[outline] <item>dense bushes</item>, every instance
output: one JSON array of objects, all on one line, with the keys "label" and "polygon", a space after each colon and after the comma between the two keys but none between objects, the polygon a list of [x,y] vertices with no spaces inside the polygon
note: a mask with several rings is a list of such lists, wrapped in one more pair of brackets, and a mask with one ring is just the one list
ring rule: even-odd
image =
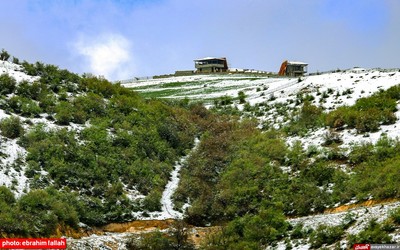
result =
[{"label": "dense bushes", "polygon": [[[125,143],[121,142],[122,138],[119,132],[115,138],[109,136],[105,128],[94,126],[84,129],[79,136],[75,132],[64,129],[46,131],[42,126],[38,126],[26,134],[20,141],[26,147],[29,153],[26,158],[28,165],[27,175],[32,178],[43,170],[47,171],[51,180],[57,188],[67,187],[80,193],[107,199],[107,209],[113,214],[115,209],[123,209],[119,215],[126,214],[132,209],[132,205],[123,192],[115,193],[115,200],[121,203],[121,206],[112,207],[111,197],[106,195],[109,191],[108,184],[117,185],[120,179],[130,187],[136,187],[141,193],[150,195],[144,203],[146,209],[153,211],[159,209],[160,192],[153,198],[155,190],[161,190],[167,182],[171,169],[171,163],[177,157],[175,152],[167,144],[156,137],[154,141],[150,139],[152,135],[138,137],[133,134],[125,133]],[[108,216],[107,220],[121,220],[121,216],[112,218]],[[77,137],[82,143],[76,142]],[[164,160],[170,164],[163,164]]]},{"label": "dense bushes", "polygon": [[[275,105],[277,112],[288,117],[291,113],[294,119],[286,124],[283,131],[261,131],[257,129],[258,122],[231,115],[241,113],[235,108],[228,108],[232,100],[226,96],[216,101],[218,112],[213,113],[200,105],[190,105],[186,100],[176,103],[142,99],[137,94],[99,78],[87,76],[82,77],[43,63],[30,64],[23,62],[26,73],[42,77],[36,82],[17,82],[5,74],[0,77],[2,106],[8,112],[35,118],[47,116],[54,129],[39,123],[24,132],[21,121],[13,117],[2,120],[0,124],[2,135],[11,138],[19,138],[19,144],[27,149],[26,164],[26,175],[30,178],[33,191],[16,200],[8,189],[0,188],[0,231],[11,234],[39,236],[53,234],[58,225],[75,228],[79,221],[91,225],[99,225],[112,221],[132,220],[132,211],[160,211],[160,199],[175,161],[192,148],[194,137],[201,136],[201,143],[189,158],[181,173],[182,180],[174,197],[178,208],[189,201],[187,222],[198,225],[226,223],[226,227],[210,239],[208,249],[260,249],[286,236],[289,226],[285,221],[285,216],[297,216],[321,212],[337,203],[343,203],[355,197],[362,200],[372,197],[378,199],[399,197],[400,180],[396,171],[399,164],[400,143],[384,137],[375,144],[354,145],[346,156],[334,146],[340,142],[331,135],[326,136],[327,142],[332,148],[324,150],[304,150],[300,140],[287,145],[283,134],[302,135],[325,124],[333,128],[355,128],[359,132],[375,131],[383,124],[395,122],[396,101],[400,96],[399,86],[366,98],[359,99],[352,107],[343,107],[326,114],[321,107],[311,104],[312,96],[306,96],[300,109],[290,113],[284,104]],[[310,244],[315,248],[338,241],[342,237],[343,227],[320,227],[310,236]],[[170,234],[155,233],[147,236],[135,246],[144,249],[150,247],[176,248],[176,242]],[[147,197],[135,201],[127,197],[128,190],[134,190]],[[337,166],[344,162],[352,164],[352,174],[348,175]],[[305,236],[301,228],[292,233],[293,237]],[[76,130],[66,126],[72,123],[79,124]],[[239,99],[244,102],[245,96],[240,92]],[[367,234],[354,237],[368,238]],[[16,226],[15,220],[22,221]],[[396,213],[393,220],[398,221]]]},{"label": "dense bushes", "polygon": [[273,242],[283,238],[287,231],[289,225],[287,222],[281,210],[274,208],[262,209],[258,214],[254,215],[249,214],[242,217],[239,217],[229,222],[227,226],[220,231],[210,236],[204,245],[204,249],[256,249],[264,249]]},{"label": "dense bushes", "polygon": [[0,189],[0,232],[10,236],[21,236],[25,237],[29,236],[36,237],[42,236],[47,237],[55,234],[57,229],[65,230],[69,228],[73,228],[77,229],[79,220],[80,214],[84,209],[77,199],[75,195],[57,191],[54,189],[34,190],[22,196],[20,199],[16,200],[10,190],[3,186]]},{"label": "dense bushes", "polygon": [[352,187],[348,189],[348,196],[356,196],[357,198],[362,200],[367,199],[372,196],[375,199],[396,198],[400,197],[400,179],[396,173],[398,172],[398,166],[400,163],[400,142],[383,135],[377,142],[375,145],[368,143],[354,145],[351,149],[349,156],[349,162],[354,165],[353,169],[354,173],[344,185]]},{"label": "dense bushes", "polygon": [[396,101],[399,100],[400,92],[399,86],[394,86],[385,91],[379,92],[369,97],[361,98],[356,101],[355,105],[349,107],[347,106],[341,107],[329,113],[326,118],[326,125],[327,125],[333,128],[342,128],[345,124],[349,128],[355,128],[360,133],[372,131],[373,132],[378,130],[381,124],[393,124],[396,120],[394,113],[396,110]]},{"label": "dense bushes", "polygon": [[8,75],[9,74],[3,74],[1,75],[0,76],[0,95],[5,95],[13,93],[16,88],[16,80]]},{"label": "dense bushes", "polygon": [[196,249],[195,247],[189,238],[189,230],[188,225],[181,221],[175,221],[172,226],[167,232],[163,232],[157,231],[150,233],[146,234],[139,239],[131,239],[127,245],[127,249],[132,250],[173,250],[177,249],[182,250],[192,250]]},{"label": "dense bushes", "polygon": [[380,244],[386,244],[393,243],[392,238],[389,234],[390,231],[392,231],[391,227],[387,227],[386,228],[384,224],[380,224],[375,220],[371,220],[366,228],[362,231],[356,235],[349,235],[348,240],[348,246],[351,247],[355,244],[358,243]]},{"label": "dense bushes", "polygon": [[[193,107],[192,113],[190,105],[173,106],[157,100],[146,101],[133,92],[104,79],[86,75],[82,77],[52,65],[48,65],[38,62],[31,64],[25,61],[21,65],[26,73],[33,76],[41,76],[34,82],[22,81],[18,83],[8,75],[0,75],[1,97],[0,106],[7,112],[31,118],[48,119],[48,122],[59,126],[48,126],[38,123],[34,119],[26,121],[31,125],[25,133],[21,121],[13,116],[2,120],[0,126],[2,135],[13,139],[20,138],[18,143],[27,150],[26,161],[26,175],[30,180],[30,188],[41,189],[51,186],[61,190],[65,189],[79,194],[84,211],[80,211],[79,220],[90,225],[99,225],[111,221],[122,221],[133,219],[131,211],[159,211],[162,191],[168,181],[174,162],[191,148],[195,137],[203,126],[195,123],[203,123],[203,115],[208,115],[209,111]],[[136,190],[147,197],[143,199],[131,200],[127,198],[127,190]],[[72,123],[81,124],[78,131],[66,126]],[[49,215],[48,221],[54,222],[53,215]],[[35,206],[32,211],[40,208]]]},{"label": "dense bushes", "polygon": [[332,227],[324,225],[321,225],[316,228],[316,230],[311,233],[309,237],[310,247],[316,249],[320,249],[324,244],[329,245],[339,241],[342,237],[344,233],[342,226],[334,226]]},{"label": "dense bushes", "polygon": [[293,119],[288,126],[285,127],[285,131],[290,135],[303,135],[307,133],[311,129],[319,127],[323,124],[323,109],[312,104],[306,100],[303,105],[298,114],[295,114]]},{"label": "dense bushes", "polygon": [[[187,167],[182,170],[182,179],[175,195],[177,201],[183,204],[189,196],[192,205],[188,210],[188,219],[190,223],[203,225],[228,220],[248,214],[257,214],[261,208],[279,205],[286,214],[295,215],[304,215],[313,212],[320,212],[337,200],[324,190],[331,183],[337,181],[342,172],[321,159],[310,164],[301,145],[295,144],[292,148],[287,147],[277,132],[260,133],[250,121],[236,122],[238,121],[223,122],[224,130],[219,129],[222,125],[215,121],[211,124],[216,128],[210,127],[209,132],[204,135],[197,151],[193,153],[189,159]],[[281,165],[286,165],[294,171],[299,171],[295,179],[281,170]]]},{"label": "dense bushes", "polygon": [[21,121],[18,117],[12,116],[11,117],[2,119],[0,122],[0,126],[1,134],[6,137],[12,139],[17,138],[23,135],[24,131]]},{"label": "dense bushes", "polygon": [[381,125],[393,124],[397,119],[394,113],[397,109],[397,101],[400,100],[400,86],[394,86],[385,91],[381,91],[371,96],[358,99],[353,106],[343,106],[325,114],[321,108],[311,104],[308,98],[300,97],[299,102],[303,102],[303,106],[298,112],[291,115],[291,122],[286,125],[283,129],[290,135],[304,135],[311,129],[317,128],[325,125],[335,129],[350,128],[355,128],[358,133],[371,132],[377,131]]}]

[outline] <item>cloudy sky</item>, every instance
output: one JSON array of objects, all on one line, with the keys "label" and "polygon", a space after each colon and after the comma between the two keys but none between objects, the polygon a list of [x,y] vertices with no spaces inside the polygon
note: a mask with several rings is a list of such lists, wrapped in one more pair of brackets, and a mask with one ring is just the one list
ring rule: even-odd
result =
[{"label": "cloudy sky", "polygon": [[58,66],[79,73],[89,72],[105,76],[111,80],[119,80],[131,78],[135,76],[149,76],[194,68],[193,59],[210,56],[227,57],[230,67],[256,69],[270,71],[278,71],[281,63],[284,59],[306,61],[311,72],[358,66],[367,68],[376,67],[400,67],[400,1],[396,0],[203,0],[20,0],[0,0],[1,19],[0,24],[0,48],[6,49],[11,55],[30,62],[40,61]]}]

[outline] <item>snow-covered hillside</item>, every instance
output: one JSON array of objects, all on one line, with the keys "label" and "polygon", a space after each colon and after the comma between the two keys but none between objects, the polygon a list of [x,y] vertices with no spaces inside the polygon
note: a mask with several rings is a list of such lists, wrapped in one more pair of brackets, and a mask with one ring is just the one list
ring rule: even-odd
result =
[{"label": "snow-covered hillside", "polygon": [[[350,70],[306,76],[299,78],[263,77],[244,75],[199,75],[147,80],[130,83],[123,85],[137,91],[150,98],[156,97],[172,99],[179,99],[186,98],[205,102],[208,107],[212,108],[220,100],[228,96],[233,101],[231,106],[236,107],[243,116],[257,117],[260,123],[260,128],[267,125],[276,129],[282,128],[289,124],[301,105],[299,100],[305,97],[314,105],[321,108],[323,112],[328,113],[342,106],[352,106],[361,98],[368,97],[374,94],[400,84],[400,69],[371,69],[367,70]],[[353,145],[368,142],[374,144],[384,135],[392,139],[400,138],[400,105],[397,101],[397,109],[394,113],[397,121],[389,125],[380,124],[378,131],[361,133],[355,129],[344,127],[337,130],[323,126],[308,130],[307,134],[297,135],[288,135],[286,139],[288,145],[292,145],[296,141],[300,141],[305,150],[312,147],[324,150],[327,135],[334,132],[341,142],[336,146],[341,149],[343,154],[347,154]],[[356,222],[344,231],[346,235],[356,235],[365,228],[371,219],[376,218],[378,222],[384,221],[395,208],[399,207],[399,202],[386,204],[381,204],[370,207],[360,207],[343,212],[327,214],[312,215],[288,220],[294,227],[300,223],[306,228],[315,229],[322,224],[329,226],[339,226],[350,214]],[[290,243],[294,249],[310,249],[308,241],[296,240]],[[344,162],[338,162],[335,167],[343,168],[343,171],[348,173],[352,171],[351,167]],[[238,98],[239,92],[244,92],[246,103],[240,103]],[[390,234],[395,241],[399,240],[398,230]],[[278,249],[286,249],[286,242],[281,242],[277,244]],[[341,243],[341,247],[346,247],[347,240],[343,239]],[[355,198],[349,203],[358,203]],[[292,169],[282,169],[290,173]]]},{"label": "snow-covered hillside", "polygon": [[[140,92],[146,97],[153,98],[184,99],[203,101],[210,108],[222,98],[229,97],[233,100],[232,106],[237,108],[243,116],[253,116],[257,118],[261,127],[266,126],[279,129],[290,123],[288,112],[295,113],[299,108],[298,98],[307,96],[311,103],[321,108],[327,113],[345,105],[350,106],[356,103],[359,98],[367,97],[377,92],[385,90],[400,83],[400,70],[396,69],[387,70],[377,69],[370,69],[361,71],[349,70],[332,73],[306,76],[299,78],[269,77],[253,75],[199,75],[142,80],[132,83],[126,83],[122,85]],[[19,197],[30,190],[29,180],[25,175],[25,158],[28,152],[17,143],[17,139],[11,139],[0,135],[0,184],[9,187]],[[345,128],[334,132],[340,137],[342,142],[337,146],[345,152],[355,143],[367,142],[376,143],[383,134],[391,138],[400,138],[400,104],[396,103],[398,108],[395,114],[397,121],[393,124],[380,126],[377,132],[358,133],[355,129]],[[132,213],[140,220],[150,219],[163,220],[170,218],[182,219],[183,213],[174,210],[172,196],[180,180],[179,172],[187,156],[177,161],[171,174],[171,178],[166,186],[161,199],[162,211],[158,212],[139,211]],[[388,217],[392,209],[400,206],[398,202],[378,206],[367,208],[358,208],[351,211],[355,216],[356,222],[348,229],[347,233],[355,234],[362,230],[371,218],[379,218],[379,222]],[[286,138],[288,145],[293,145],[295,141],[300,141],[305,150],[311,147],[322,148],[325,141],[324,136],[331,132],[331,128],[321,126],[310,130],[301,136],[293,135]],[[313,215],[287,220],[294,226],[300,222],[306,227],[314,229],[320,224],[335,226],[341,223],[348,212],[341,213]],[[91,126],[88,122],[80,125],[71,122],[69,126],[61,126],[47,118],[47,114],[43,113],[33,118],[11,114],[20,118],[23,128],[27,130],[34,124],[43,123],[48,128],[56,128],[61,127],[76,131]],[[20,65],[0,61],[0,74],[6,73],[17,80],[17,84],[25,81],[32,83],[40,78],[25,74]],[[100,236],[90,237],[87,241],[101,242],[113,241],[118,248],[122,247],[121,238],[127,239],[126,235],[112,235],[111,240]],[[128,186],[124,184],[124,190],[129,200],[144,199],[144,195],[137,191],[135,186]],[[11,117],[10,113],[0,109],[0,120]],[[245,98],[245,103],[239,103],[238,93],[243,91]],[[302,248],[307,249],[310,245],[298,243]],[[399,237],[395,231],[392,237],[398,241]],[[281,241],[277,246],[283,249],[285,244]],[[85,240],[74,243],[86,245]],[[200,141],[196,140],[194,150]],[[49,174],[42,170],[41,175]],[[282,112],[281,107],[285,108],[286,113]],[[345,162],[342,168],[348,168]],[[254,115],[256,107],[258,114]]]},{"label": "snow-covered hillside", "polygon": [[[240,91],[244,92],[247,101],[251,106],[263,104],[270,107],[264,115],[257,117],[263,122],[267,122],[277,128],[282,127],[285,123],[283,115],[278,113],[274,105],[280,103],[292,109],[296,106],[295,100],[299,94],[313,96],[312,103],[318,106],[322,106],[326,112],[330,111],[344,105],[351,106],[361,97],[367,97],[376,92],[387,89],[400,83],[400,69],[379,69],[357,70],[350,69],[338,72],[307,76],[299,78],[265,77],[242,75],[197,75],[144,80],[123,84],[126,88],[131,88],[147,96],[177,99],[185,98],[205,101],[209,107],[213,105],[212,99],[216,99],[226,96],[237,98]],[[400,135],[399,124],[381,125],[381,130],[375,133],[363,134],[357,134],[355,130],[340,131],[344,144],[340,146],[344,148],[353,143],[362,141],[375,143],[380,137],[382,133],[386,133],[389,137],[395,138]],[[323,141],[323,136],[329,129],[322,128],[304,137],[292,137],[290,141],[300,140],[306,148],[311,145],[320,145]],[[234,104],[242,111],[245,105],[238,103]],[[400,119],[400,107],[395,116]]]},{"label": "snow-covered hillside", "polygon": [[[29,191],[29,184],[25,175],[25,167],[19,162],[23,162],[26,152],[26,150],[17,144],[17,139],[9,139],[5,137],[0,135],[0,186],[4,185],[14,190],[15,194],[19,196]],[[38,77],[29,76],[22,72],[22,67],[18,65],[5,61],[0,61],[0,74],[7,74],[12,77],[18,82],[25,81],[32,82],[38,79]],[[10,117],[10,115],[5,113],[4,110],[0,110],[0,120],[6,118]]]},{"label": "snow-covered hillside", "polygon": [[358,72],[352,70],[301,77],[301,83],[298,78],[262,77],[255,75],[202,75],[184,76],[145,80],[129,83],[124,83],[123,86],[134,89],[145,94],[152,93],[161,95],[159,97],[173,98],[207,99],[225,96],[237,97],[238,91],[244,91],[247,97],[246,100],[252,105],[265,102],[273,95],[276,99],[274,102],[283,102],[288,100],[301,91],[313,94],[321,93],[329,89],[333,89],[335,93],[351,90],[352,94],[337,99],[333,96],[327,99],[323,106],[329,109],[337,107],[341,105],[351,105],[360,97],[367,96],[381,89],[386,89],[392,86],[400,83],[400,73],[398,69],[388,70],[373,69]]}]

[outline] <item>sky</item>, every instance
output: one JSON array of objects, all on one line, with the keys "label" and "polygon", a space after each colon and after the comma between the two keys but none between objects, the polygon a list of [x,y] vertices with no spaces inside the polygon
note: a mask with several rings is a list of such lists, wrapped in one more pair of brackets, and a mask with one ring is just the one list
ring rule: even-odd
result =
[{"label": "sky", "polygon": [[104,76],[110,80],[118,80],[173,73],[177,70],[194,70],[194,59],[206,57],[227,57],[229,67],[261,70],[277,72],[283,60],[295,60],[309,63],[309,72],[351,68],[356,66],[368,68],[400,68],[400,1],[396,0],[204,0],[20,0],[0,0],[1,17],[0,26],[0,46],[17,58],[33,63],[39,61],[78,73],[91,73]]}]

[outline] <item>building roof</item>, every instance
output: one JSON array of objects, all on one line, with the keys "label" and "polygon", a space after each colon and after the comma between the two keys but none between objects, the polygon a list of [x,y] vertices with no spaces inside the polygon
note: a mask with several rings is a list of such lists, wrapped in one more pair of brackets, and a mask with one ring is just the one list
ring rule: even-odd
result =
[{"label": "building roof", "polygon": [[290,65],[306,65],[304,66],[308,65],[308,63],[297,61],[288,61],[287,64]]},{"label": "building roof", "polygon": [[221,60],[226,60],[226,58],[211,57],[206,57],[204,58],[196,59],[193,61],[199,61],[212,60],[216,60],[214,59]]}]

